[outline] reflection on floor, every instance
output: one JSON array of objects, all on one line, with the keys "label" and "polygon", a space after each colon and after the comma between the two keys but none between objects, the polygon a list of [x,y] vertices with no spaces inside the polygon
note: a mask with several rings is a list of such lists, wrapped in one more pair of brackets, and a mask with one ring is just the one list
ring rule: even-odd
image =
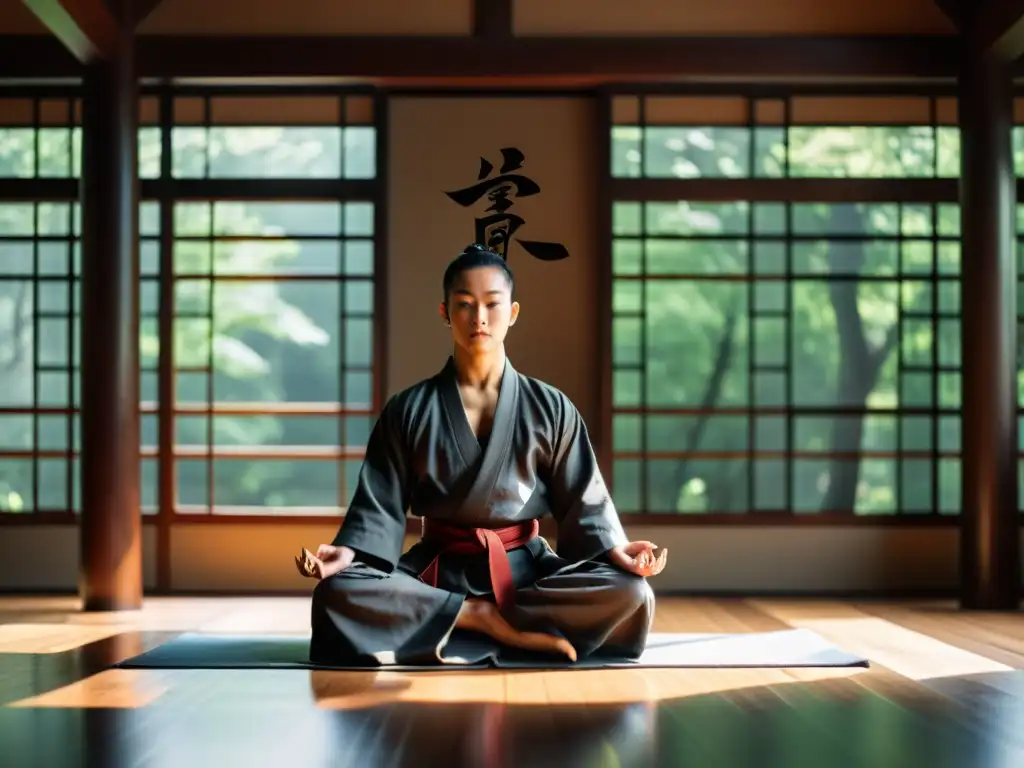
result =
[{"label": "reflection on floor", "polygon": [[82,615],[71,598],[0,598],[0,763],[4,768],[74,766],[361,766],[644,766],[822,767],[930,765],[1010,768],[1024,762],[1024,622],[1017,615],[956,612],[950,603],[660,599],[655,630],[667,632],[743,632],[805,626],[847,650],[869,657],[872,669],[628,670],[541,672],[358,673],[281,670],[118,670],[109,666],[187,631],[306,634],[309,602],[292,598],[152,598],[140,613]]}]

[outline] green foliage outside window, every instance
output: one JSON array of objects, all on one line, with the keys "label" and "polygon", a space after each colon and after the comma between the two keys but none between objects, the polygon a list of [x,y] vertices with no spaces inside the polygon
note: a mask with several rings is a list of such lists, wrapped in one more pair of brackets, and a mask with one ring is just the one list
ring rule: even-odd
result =
[{"label": "green foliage outside window", "polygon": [[[177,505],[191,512],[237,508],[285,514],[310,508],[328,512],[346,504],[373,416],[374,208],[372,201],[146,201],[140,206],[140,300],[141,502],[144,512],[154,512],[157,504],[157,370],[161,341],[158,330],[160,258],[160,205],[173,206],[175,406],[176,484]],[[60,411],[78,408],[80,232],[78,203],[71,201],[0,203],[0,376],[6,382],[0,393],[0,512],[78,510],[79,416]],[[174,178],[372,178],[375,174],[375,136],[372,127],[272,127],[174,128],[172,166]],[[0,178],[74,178],[80,170],[80,131],[76,128],[0,128]],[[139,131],[139,168],[142,179],[160,176],[160,129],[147,127]],[[292,450],[304,458],[260,458],[261,454]]]}]

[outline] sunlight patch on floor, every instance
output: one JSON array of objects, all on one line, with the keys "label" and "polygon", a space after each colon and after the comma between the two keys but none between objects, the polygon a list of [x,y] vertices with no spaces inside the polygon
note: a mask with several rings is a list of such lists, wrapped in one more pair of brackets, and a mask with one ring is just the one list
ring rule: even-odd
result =
[{"label": "sunlight patch on floor", "polygon": [[848,677],[868,671],[861,668],[802,669],[797,676],[784,669],[702,669],[586,670],[556,671],[398,673],[311,672],[310,682],[316,705],[323,709],[360,709],[399,702],[432,703],[502,703],[524,705],[589,705],[652,702],[770,686],[801,684],[822,680]]},{"label": "sunlight patch on floor", "polygon": [[309,632],[310,599],[300,597],[146,597],[141,610],[82,613],[80,600],[66,597],[33,599],[0,597],[0,623],[64,624],[90,626],[116,626],[119,630],[162,631],[261,632],[294,633]]},{"label": "sunlight patch on floor", "polygon": [[131,627],[115,625],[93,626],[85,626],[62,623],[53,624],[41,623],[15,623],[11,624],[0,624],[0,653],[35,654],[53,654],[66,652],[131,630]]},{"label": "sunlight patch on floor", "polygon": [[23,708],[122,709],[137,709],[151,705],[169,690],[165,675],[147,671],[115,669],[105,671],[68,685],[34,696],[10,703],[7,707],[19,709]]},{"label": "sunlight patch on floor", "polygon": [[873,663],[881,665],[909,679],[920,681],[936,678],[1013,671],[1013,667],[943,642],[927,635],[898,625],[887,620],[870,616],[846,605],[818,603],[811,605],[778,601],[750,601],[756,608],[795,627],[810,629],[844,650],[865,656]]}]

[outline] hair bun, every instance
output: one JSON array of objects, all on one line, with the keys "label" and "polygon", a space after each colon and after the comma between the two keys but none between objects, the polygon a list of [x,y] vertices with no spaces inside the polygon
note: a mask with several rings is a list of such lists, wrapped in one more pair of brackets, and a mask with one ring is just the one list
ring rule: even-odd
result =
[{"label": "hair bun", "polygon": [[464,249],[463,254],[468,254],[486,252],[492,250],[483,245],[478,243],[474,243],[469,245]]}]

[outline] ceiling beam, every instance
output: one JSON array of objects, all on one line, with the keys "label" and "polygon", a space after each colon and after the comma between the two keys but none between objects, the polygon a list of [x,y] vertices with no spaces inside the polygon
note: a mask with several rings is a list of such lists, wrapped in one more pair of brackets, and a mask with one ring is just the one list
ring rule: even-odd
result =
[{"label": "ceiling beam", "polygon": [[1008,62],[1015,61],[1024,55],[1024,0],[994,0],[976,7],[974,18],[968,20],[964,28],[974,49],[983,52],[991,51],[1002,60]]},{"label": "ceiling beam", "polygon": [[116,53],[120,38],[120,24],[102,0],[22,0],[25,4],[41,22],[80,63],[87,63],[96,59],[109,59]]},{"label": "ceiling beam", "polygon": [[[961,48],[956,36],[764,37],[565,38],[561,37],[494,39],[410,37],[303,36],[287,37],[168,36],[146,35],[137,38],[137,71],[140,78],[336,78],[371,84],[510,86],[588,86],[603,83],[700,82],[875,81],[879,82],[950,81],[956,77]],[[75,77],[80,74],[64,48],[51,37],[0,36],[0,78]]]},{"label": "ceiling beam", "polygon": [[126,16],[124,20],[131,28],[135,29],[144,22],[153,11],[161,4],[162,0],[130,0],[130,2],[126,3],[127,7],[124,12]]},{"label": "ceiling beam", "polygon": [[513,0],[473,0],[473,34],[475,38],[489,40],[507,39],[513,37]]},{"label": "ceiling beam", "polygon": [[147,36],[138,51],[140,76],[158,77],[340,77],[376,81],[384,78],[423,83],[448,78],[464,78],[482,83],[516,79],[573,79],[581,82],[674,80],[686,78],[828,78],[867,77],[912,79],[950,76],[956,73],[957,46],[955,37],[843,38],[752,37],[734,38],[513,38],[509,39],[357,37],[252,38]]},{"label": "ceiling beam", "polygon": [[992,53],[1005,62],[1013,62],[1024,56],[1024,0],[935,0],[936,4],[956,26],[961,33],[967,48],[976,53]]},{"label": "ceiling beam", "polygon": [[[952,22],[959,29],[963,29],[966,21],[966,15],[963,0],[935,0],[935,3]],[[974,0],[981,3],[984,0]]]}]

